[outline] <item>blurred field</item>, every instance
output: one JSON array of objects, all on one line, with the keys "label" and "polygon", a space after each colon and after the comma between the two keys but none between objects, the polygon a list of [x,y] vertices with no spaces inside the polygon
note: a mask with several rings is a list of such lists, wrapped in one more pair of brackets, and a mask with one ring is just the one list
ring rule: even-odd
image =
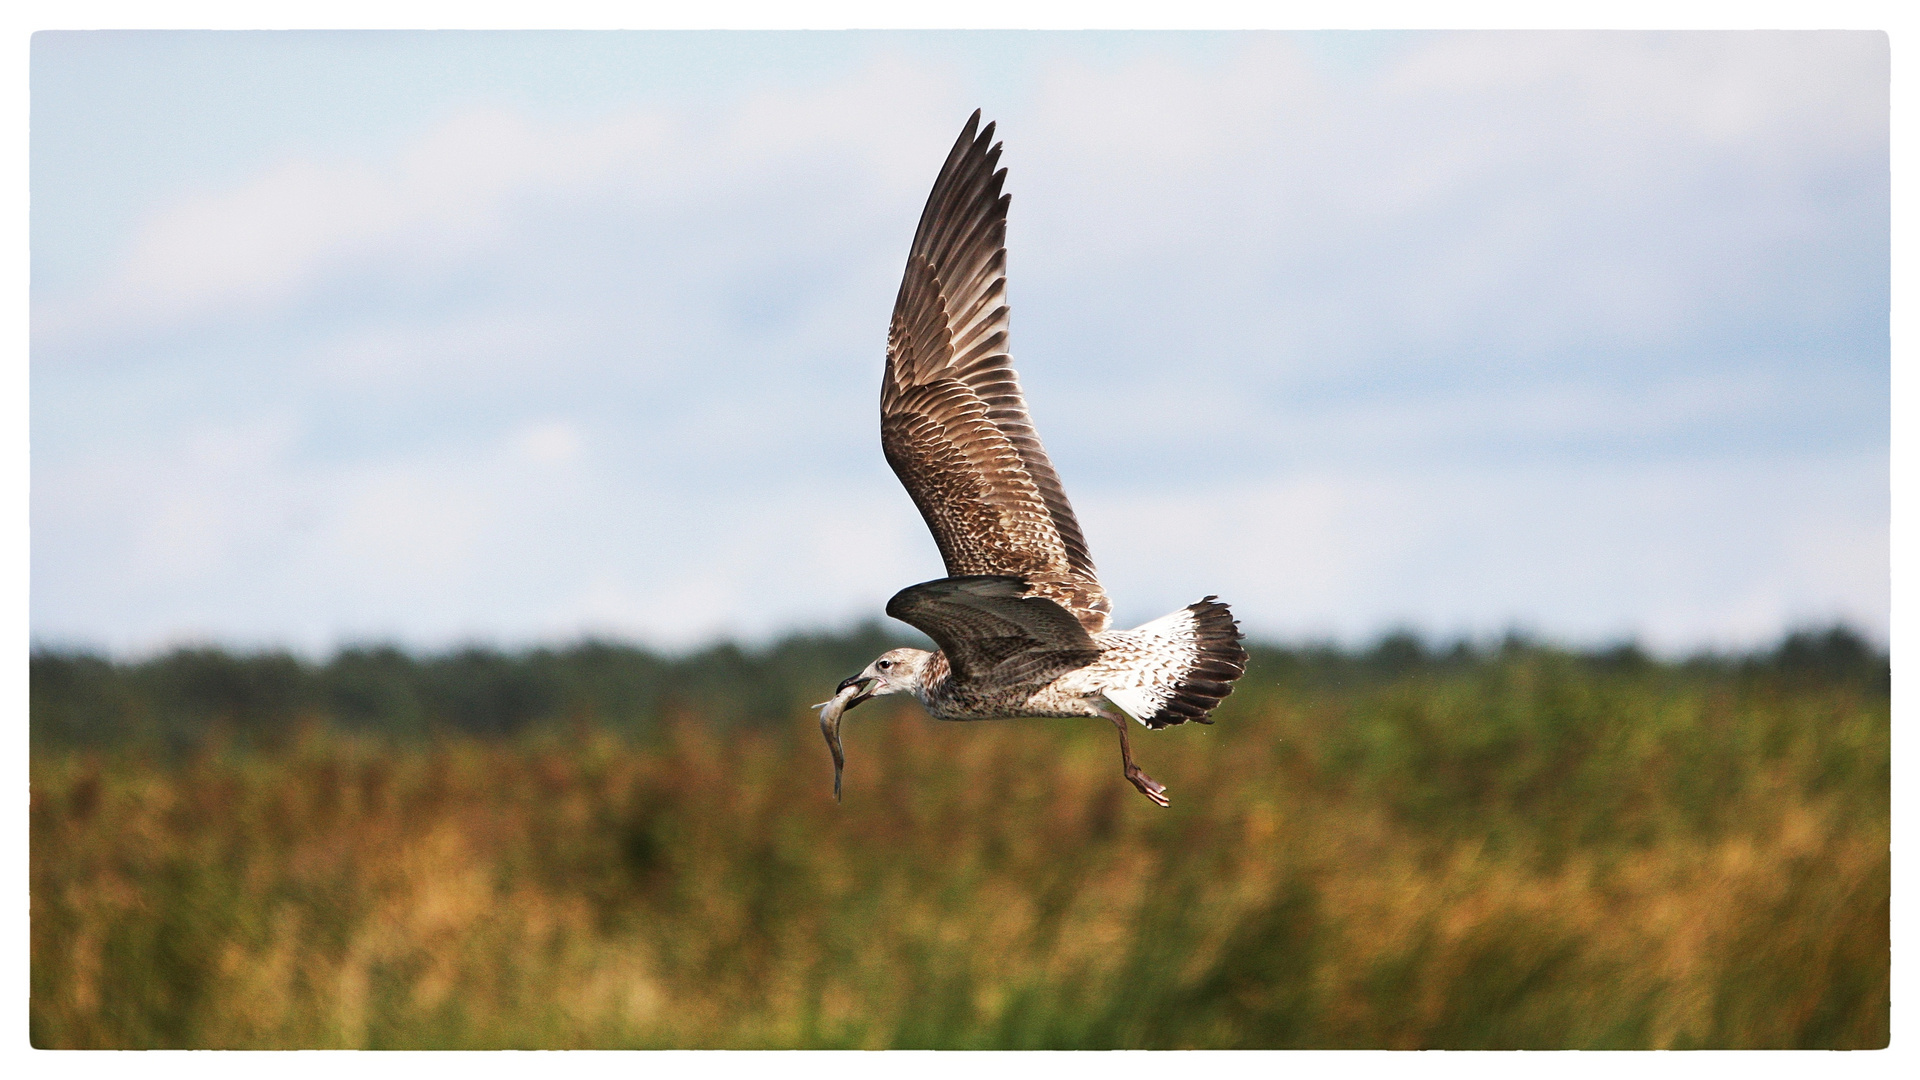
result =
[{"label": "blurred field", "polygon": [[[541,699],[493,735],[434,721],[437,697],[415,692],[408,735],[358,724],[322,672],[290,675],[272,723],[233,705],[191,737],[154,671],[36,655],[31,809],[32,1041],[39,1047],[1837,1047],[1888,1045],[1889,756],[1886,662],[1831,634],[1749,660],[1657,664],[1630,650],[1582,656],[1522,644],[1439,656],[1391,639],[1366,658],[1263,650],[1215,725],[1136,734],[1136,755],[1174,799],[1161,811],[1123,782],[1111,728],[1069,720],[943,726],[885,700],[849,714],[846,804],[832,803],[829,758],[805,705],[856,666],[816,650],[754,710],[701,714],[698,695]],[[102,716],[145,733],[114,739]]]}]

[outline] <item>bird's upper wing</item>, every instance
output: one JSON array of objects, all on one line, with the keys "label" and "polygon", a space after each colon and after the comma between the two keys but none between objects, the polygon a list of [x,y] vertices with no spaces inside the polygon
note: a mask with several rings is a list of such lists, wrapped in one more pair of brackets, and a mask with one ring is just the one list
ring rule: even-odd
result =
[{"label": "bird's upper wing", "polygon": [[920,510],[952,575],[1008,574],[1023,577],[1035,593],[1057,600],[1091,633],[1107,629],[1111,611],[1069,502],[1032,426],[1008,350],[1008,310],[1005,300],[1005,226],[1009,196],[1001,194],[1006,170],[995,170],[1001,146],[992,143],[994,124],[975,134],[981,114],[974,112],[936,181],[915,235],[891,323],[881,399],[883,449],[889,463]]},{"label": "bird's upper wing", "polygon": [[1000,677],[1016,682],[1028,667],[1036,669],[1066,661],[1089,662],[1101,653],[1080,620],[1053,600],[1033,593],[1021,578],[1004,575],[954,576],[915,585],[899,592],[887,603],[886,613],[927,633],[946,656],[956,679],[963,681],[982,679],[997,672]]}]

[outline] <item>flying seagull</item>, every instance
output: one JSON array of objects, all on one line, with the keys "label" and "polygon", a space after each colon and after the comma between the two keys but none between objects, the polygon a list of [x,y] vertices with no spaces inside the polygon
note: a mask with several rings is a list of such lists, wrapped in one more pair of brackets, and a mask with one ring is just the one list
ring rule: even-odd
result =
[{"label": "flying seagull", "polygon": [[1246,656],[1230,609],[1212,596],[1131,630],[1110,630],[1110,607],[1067,497],[1033,427],[1008,352],[1005,233],[1008,204],[993,123],[980,130],[977,110],[955,143],[933,187],[914,237],[891,322],[881,396],[881,438],[884,455],[934,534],[949,577],[908,587],[888,601],[886,613],[923,631],[940,649],[895,648],[840,685],[834,699],[822,705],[821,722],[834,760],[836,800],[844,760],[837,729],[843,712],[874,696],[911,693],[936,720],[967,721],[1014,717],[1097,717],[1118,727],[1124,775],[1144,796],[1165,807],[1165,789],[1134,764],[1127,736],[1127,716],[1153,730],[1193,720],[1202,724],[1244,671]]}]

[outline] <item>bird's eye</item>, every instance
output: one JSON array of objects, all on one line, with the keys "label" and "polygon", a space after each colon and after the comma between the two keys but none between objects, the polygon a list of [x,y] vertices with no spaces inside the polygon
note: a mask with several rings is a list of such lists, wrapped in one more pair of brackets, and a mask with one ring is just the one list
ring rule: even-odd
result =
[{"label": "bird's eye", "polygon": [[889,669],[892,665],[892,661],[883,659],[879,661],[877,666],[883,671]]}]

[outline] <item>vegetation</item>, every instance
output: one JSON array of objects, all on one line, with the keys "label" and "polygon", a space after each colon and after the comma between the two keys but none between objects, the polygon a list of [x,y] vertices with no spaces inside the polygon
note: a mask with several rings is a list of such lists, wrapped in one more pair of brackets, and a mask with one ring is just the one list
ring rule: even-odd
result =
[{"label": "vegetation", "polygon": [[1889,681],[1887,661],[1846,631],[1797,635],[1765,654],[1662,663],[1629,648],[1581,655],[1518,641],[1435,650],[1403,634],[1364,652],[1262,649],[1215,724],[1136,736],[1136,754],[1174,797],[1161,811],[1124,784],[1111,731],[1097,723],[1040,720],[943,726],[888,698],[849,714],[847,802],[833,804],[828,759],[807,706],[890,642],[879,632],[794,640],[756,654],[726,648],[673,660],[603,643],[514,655],[475,651],[422,660],[391,650],[348,650],[326,664],[194,650],[131,665],[55,651],[32,657],[32,1042],[39,1047],[1880,1047],[1888,1044]]}]

